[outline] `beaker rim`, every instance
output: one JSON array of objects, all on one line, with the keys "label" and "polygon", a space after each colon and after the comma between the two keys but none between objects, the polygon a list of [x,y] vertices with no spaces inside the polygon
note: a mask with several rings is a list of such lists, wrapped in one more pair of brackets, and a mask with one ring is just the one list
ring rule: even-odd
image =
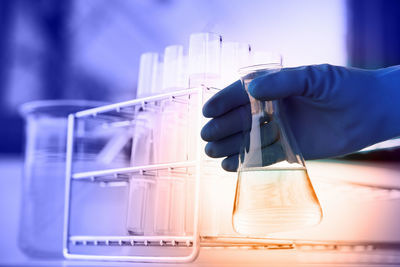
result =
[{"label": "beaker rim", "polygon": [[[38,100],[27,102],[21,105],[18,110],[20,115],[24,117],[33,114],[46,114],[52,116],[67,116],[68,114],[77,112],[82,110],[104,105],[108,104],[107,102],[87,100],[69,100],[71,99],[65,100]],[[64,107],[66,109],[60,109]]]},{"label": "beaker rim", "polygon": [[278,69],[282,68],[282,63],[280,62],[270,62],[272,63],[267,63],[251,65],[243,67],[238,70],[239,75],[242,77],[250,73],[268,70],[274,69]]}]

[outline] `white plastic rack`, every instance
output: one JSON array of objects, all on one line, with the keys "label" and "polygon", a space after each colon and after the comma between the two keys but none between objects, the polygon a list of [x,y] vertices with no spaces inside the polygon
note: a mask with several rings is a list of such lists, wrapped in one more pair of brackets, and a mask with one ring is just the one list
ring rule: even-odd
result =
[{"label": "white plastic rack", "polygon": [[[137,166],[131,166],[129,153],[123,152],[125,144],[120,146],[121,151],[107,151],[107,153],[116,155],[104,165],[104,160],[95,155],[103,154],[108,144],[114,142],[102,139],[110,140],[119,138],[129,146],[129,141],[123,140],[123,132],[129,131],[135,139],[133,128],[138,120],[137,111],[160,109],[162,102],[177,103],[182,106],[180,111],[192,112],[189,109],[198,109],[202,106],[204,94],[210,94],[213,89],[205,88],[195,88],[104,106],[71,114],[68,119],[67,159],[66,180],[64,243],[64,254],[66,258],[75,259],[88,259],[155,262],[184,262],[191,261],[197,256],[199,249],[198,214],[199,206],[200,171],[200,147],[201,143],[195,141],[195,153],[190,160],[186,155],[184,161],[170,162],[159,162],[152,164]],[[74,205],[74,185],[81,182],[92,182],[100,184],[103,188],[113,185],[127,185],[134,175],[156,177],[166,174],[173,177],[193,177],[194,181],[191,189],[194,193],[193,201],[185,201],[193,205],[186,208],[193,210],[191,232],[185,232],[176,236],[165,233],[161,235],[154,234],[148,235],[128,235],[112,234],[112,229],[108,235],[80,235],[73,231],[78,226],[73,226],[74,217],[80,219],[75,210],[79,209],[79,205]],[[151,248],[151,252],[135,251],[95,251],[100,247],[116,247],[114,246],[145,247]],[[187,248],[185,253],[164,253],[159,249],[168,247],[182,247]],[[200,130],[201,114],[197,110],[189,126]],[[79,163],[79,153],[85,154],[90,153],[94,154],[92,162],[81,162],[80,167],[76,167]],[[118,221],[126,221],[126,214],[114,215]],[[126,198],[121,198],[116,202],[123,206],[130,200]],[[80,247],[94,247],[90,250],[75,250]],[[99,131],[110,131],[105,138]],[[128,154],[124,158],[117,160],[119,154]],[[119,222],[119,234],[125,224]],[[91,151],[92,147],[100,146],[98,150]],[[97,145],[103,141],[104,145]],[[189,150],[188,143],[185,150]],[[107,228],[100,232],[107,232]],[[153,115],[154,120],[158,119]],[[77,184],[82,187],[86,186]]]},{"label": "white plastic rack", "polygon": [[[68,259],[124,261],[145,262],[191,262],[199,255],[200,247],[306,251],[349,251],[358,253],[380,251],[390,251],[392,256],[400,252],[400,242],[328,240],[309,240],[302,238],[261,238],[241,236],[233,231],[230,221],[236,180],[235,175],[221,171],[218,161],[206,157],[203,152],[204,144],[200,139],[199,132],[205,121],[201,114],[203,103],[218,90],[210,88],[198,87],[99,107],[71,114],[68,119],[68,125],[64,236],[64,256]],[[178,118],[175,122],[183,119],[184,135],[180,136],[185,157],[168,160],[154,160],[151,164],[135,165],[131,161],[132,143],[138,126],[149,124],[148,129],[156,131],[161,122],[156,119],[163,113],[174,111],[174,104],[186,115]],[[323,177],[310,175],[318,195],[328,192],[341,198],[352,197],[360,201],[391,200],[400,199],[400,187],[344,181],[338,181]],[[138,234],[127,231],[127,219],[129,196],[129,186],[134,180],[150,190],[145,209],[138,212],[138,216],[153,216],[151,227]],[[165,179],[177,180],[176,184],[168,185],[166,191],[154,191]],[[151,120],[143,122],[138,114],[146,110],[156,112],[157,116],[150,116]],[[155,207],[157,201],[170,203],[169,213]],[[154,224],[157,219],[170,227],[165,231],[158,231]],[[186,203],[176,210],[171,203],[180,203]],[[151,140],[158,149],[168,147]],[[183,198],[173,199],[180,196],[175,192],[181,192]],[[400,262],[400,258],[395,258],[394,262]],[[176,185],[180,191],[173,191]],[[160,192],[165,195],[160,199]],[[146,228],[149,221],[145,220]]]}]

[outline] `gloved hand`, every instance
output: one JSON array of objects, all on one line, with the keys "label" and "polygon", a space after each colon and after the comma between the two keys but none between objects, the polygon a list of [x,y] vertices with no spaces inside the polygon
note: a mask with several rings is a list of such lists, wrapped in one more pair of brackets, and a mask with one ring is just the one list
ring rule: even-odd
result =
[{"label": "gloved hand", "polygon": [[[293,68],[285,68],[278,72],[268,73],[253,80],[249,86],[249,92],[254,98],[265,101],[281,99],[286,117],[299,147],[305,159],[313,159],[324,158],[342,155],[353,152],[375,143],[395,137],[400,135],[400,65],[376,70],[366,70],[341,67],[324,64]],[[205,150],[210,157],[226,157],[221,164],[224,169],[230,171],[236,171],[238,164],[238,153],[243,141],[242,135],[243,125],[249,125],[250,116],[244,115],[249,112],[249,99],[239,80],[214,95],[203,107],[203,113],[205,117],[212,118],[202,129],[201,136],[207,143]],[[273,128],[263,131],[272,140],[276,134]]]}]

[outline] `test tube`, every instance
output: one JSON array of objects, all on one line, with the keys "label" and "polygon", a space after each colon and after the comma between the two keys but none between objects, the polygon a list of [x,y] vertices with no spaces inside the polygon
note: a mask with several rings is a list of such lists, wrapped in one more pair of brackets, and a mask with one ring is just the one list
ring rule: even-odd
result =
[{"label": "test tube", "polygon": [[238,70],[242,67],[248,66],[250,62],[250,54],[251,48],[249,44],[234,42],[222,42],[221,53],[221,83],[220,87],[223,88],[240,79],[238,72]]},{"label": "test tube", "polygon": [[182,161],[188,160],[188,135],[189,133],[188,128],[191,123],[188,121],[189,117],[188,110],[188,103],[185,103],[185,101],[190,101],[187,99],[177,100],[175,107],[176,113],[174,114],[175,118],[176,126],[174,139],[175,139],[176,146],[175,153],[176,153],[175,157],[175,161],[179,162]]},{"label": "test tube", "polygon": [[187,81],[185,73],[186,69],[184,68],[185,62],[185,58],[183,54],[183,46],[179,45],[172,45],[166,47],[164,51],[164,69],[162,83],[162,91],[169,91],[183,89],[187,88]]},{"label": "test tube", "polygon": [[175,114],[175,110],[171,99],[166,99],[161,101],[160,106],[160,112],[159,114],[157,131],[155,133],[156,138],[155,145],[156,163],[170,163],[175,161],[176,154],[176,150],[178,145],[176,135],[176,125],[177,123]]},{"label": "test tube", "polygon": [[218,80],[220,77],[220,57],[222,37],[220,35],[212,33],[195,33],[190,35],[189,50],[189,87],[196,87],[204,85],[205,86],[212,87],[217,86]]},{"label": "test tube", "polygon": [[162,235],[180,235],[184,234],[185,228],[185,187],[184,178],[174,176],[170,174],[163,174],[157,177],[156,188],[155,210],[154,211],[155,216],[154,223],[154,233]]},{"label": "test tube", "polygon": [[137,94],[137,98],[140,98],[148,96],[152,94],[156,86],[158,62],[159,55],[156,53],[149,52],[147,53],[143,53],[140,58],[139,75],[138,79]]},{"label": "test tube", "polygon": [[[152,213],[148,210],[151,206],[150,201],[154,196],[153,185],[155,181],[146,176],[132,175],[129,182],[128,212],[127,213],[127,229],[130,234],[135,235],[143,235],[145,231],[145,226],[149,224],[149,217]],[[143,166],[151,164],[153,162],[152,157],[153,153],[152,140],[152,126],[153,122],[152,119],[153,113],[141,107],[137,110],[137,114],[134,123],[134,132],[132,140],[131,166]]]},{"label": "test tube", "polygon": [[153,80],[151,90],[151,95],[156,95],[162,92],[163,74],[165,68],[164,67],[164,63],[162,62],[157,62],[155,69],[155,73],[153,77]]},{"label": "test tube", "polygon": [[187,146],[187,159],[190,160],[195,160],[197,156],[197,145],[199,141],[199,134],[200,130],[199,127],[200,125],[198,113],[198,100],[200,96],[197,94],[192,94],[188,100],[186,116]]},{"label": "test tube", "polygon": [[185,232],[186,235],[190,235],[193,234],[194,228],[193,230],[194,222],[194,213],[195,193],[195,178],[191,175],[187,177],[186,176],[185,183]]},{"label": "test tube", "polygon": [[149,230],[146,229],[152,227],[153,219],[151,216],[153,216],[152,209],[152,203],[154,200],[154,187],[155,181],[150,178],[145,178],[142,176],[135,176],[130,179],[129,184],[129,200],[128,205],[127,228],[129,234],[134,235],[142,235]]},{"label": "test tube", "polygon": [[176,235],[183,235],[185,230],[185,200],[186,196],[185,191],[185,181],[183,177],[173,177],[172,181],[173,185],[172,190],[171,209],[170,214],[170,233]]},{"label": "test tube", "polygon": [[161,175],[157,177],[156,186],[156,191],[155,208],[154,212],[155,216],[154,221],[154,232],[157,234],[168,234],[169,230],[170,218],[170,211],[172,203],[171,202],[172,196],[171,198],[172,184],[168,176]]},{"label": "test tube", "polygon": [[[145,226],[151,222],[146,222],[150,217],[151,212],[149,210],[151,206],[150,201],[153,197],[152,185],[155,182],[146,176],[140,176],[132,175],[130,180],[127,219],[127,229],[130,234],[135,235],[143,235],[145,231]],[[145,166],[153,163],[154,147],[153,148],[155,117],[154,109],[144,106],[136,106],[132,139],[131,162],[131,166]],[[158,60],[159,56],[157,53],[145,53],[141,55],[137,93],[137,98],[145,97],[153,94],[158,86],[160,68]]]},{"label": "test tube", "polygon": [[181,97],[163,99],[160,104],[160,112],[157,125],[156,139],[157,149],[155,150],[156,156],[156,162],[161,163],[168,163],[184,161],[188,159],[188,122],[189,118],[188,109],[188,101],[191,100],[183,96]]},{"label": "test tube", "polygon": [[148,165],[152,163],[152,145],[151,147],[152,139],[152,123],[153,125],[152,119],[150,116],[155,114],[148,114],[152,112],[141,109],[136,112],[137,114],[134,123],[134,133],[132,141],[131,166],[141,166]]},{"label": "test tube", "polygon": [[201,194],[202,192],[201,213],[201,234],[205,236],[216,236],[219,231],[219,221],[221,218],[219,215],[219,203],[220,199],[219,188],[219,178],[212,169],[201,174],[203,175],[201,187],[202,187]]},{"label": "test tube", "polygon": [[[182,161],[185,159],[186,151],[186,106],[178,100],[174,98],[170,98],[170,99],[162,101],[162,111],[160,115],[158,147],[158,158],[161,163]],[[179,45],[172,45],[166,47],[164,51],[164,58],[163,67],[164,65],[162,84],[162,90],[170,92],[186,88],[187,84],[186,71],[184,68],[185,59],[183,55],[183,46]]]}]

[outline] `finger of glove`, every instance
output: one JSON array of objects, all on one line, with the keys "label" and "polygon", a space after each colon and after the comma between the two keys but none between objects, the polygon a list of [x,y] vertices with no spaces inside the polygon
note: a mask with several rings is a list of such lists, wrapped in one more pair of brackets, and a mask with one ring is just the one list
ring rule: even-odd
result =
[{"label": "finger of glove", "polygon": [[237,133],[245,131],[250,129],[251,125],[251,117],[250,106],[249,104],[235,109],[219,117],[217,117],[211,120],[202,128],[201,132],[201,136],[203,140],[208,141],[214,141],[222,139]]},{"label": "finger of glove", "polygon": [[243,134],[241,133],[237,133],[221,140],[207,143],[205,147],[205,153],[209,156],[215,158],[217,158],[238,154],[243,141]]},{"label": "finger of glove", "polygon": [[217,117],[222,115],[238,107],[249,103],[249,98],[247,92],[243,89],[242,84],[240,80],[239,80],[225,88],[217,93],[204,104],[203,109],[203,115],[208,118]]},{"label": "finger of glove", "polygon": [[270,100],[274,100],[294,96],[318,97],[328,92],[326,89],[333,88],[338,79],[346,73],[344,68],[323,64],[325,65],[316,65],[293,68],[284,68],[277,72],[267,73],[254,79],[249,85],[248,90],[249,92],[254,98],[265,101]]},{"label": "finger of glove", "polygon": [[236,172],[237,170],[239,161],[238,154],[234,155],[229,156],[222,161],[221,165],[224,170],[231,172]]}]

